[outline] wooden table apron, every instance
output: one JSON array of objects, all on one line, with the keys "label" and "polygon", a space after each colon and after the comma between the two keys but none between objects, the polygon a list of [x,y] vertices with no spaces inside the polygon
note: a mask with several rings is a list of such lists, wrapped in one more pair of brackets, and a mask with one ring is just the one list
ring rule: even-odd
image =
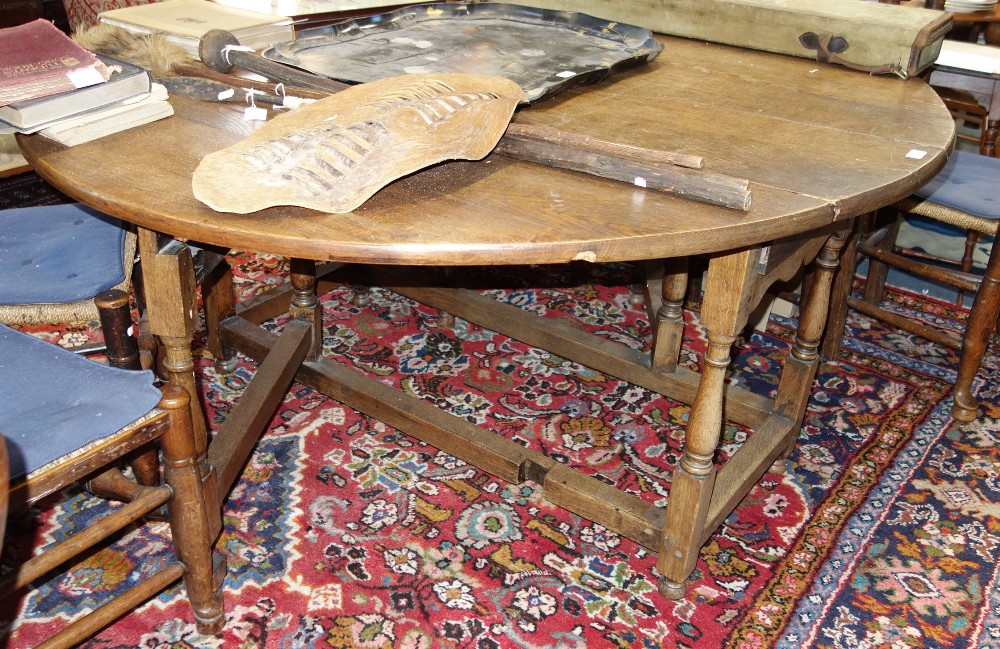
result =
[{"label": "wooden table apron", "polygon": [[[664,37],[664,50],[656,61],[518,111],[515,122],[550,126],[618,142],[703,156],[707,170],[752,180],[753,209],[743,213],[603,179],[492,155],[483,161],[446,163],[394,182],[352,214],[330,214],[285,206],[247,215],[217,213],[197,201],[191,193],[191,173],[204,155],[237,142],[254,128],[232,107],[173,98],[175,117],[68,149],[37,136],[19,137],[29,161],[44,178],[76,199],[138,225],[150,321],[166,347],[170,379],[194,389],[190,347],[195,315],[194,280],[185,240],[292,257],[291,284],[278,304],[295,315],[280,338],[255,324],[278,309],[257,304],[235,316],[229,275],[220,271],[204,285],[210,350],[222,355],[229,344],[262,362],[253,382],[203,454],[219,474],[205,473],[223,500],[293,377],[508,481],[537,480],[547,498],[659,552],[660,589],[668,596],[679,597],[702,544],[777,457],[791,449],[800,427],[817,364],[816,350],[826,316],[831,276],[851,218],[898,200],[931,178],[943,165],[954,141],[954,123],[933,91],[921,81],[873,76],[801,59]],[[365,264],[378,284],[609,374],[692,404],[683,457],[673,476],[668,507],[662,510],[385,386],[318,354],[320,333],[314,261]],[[455,267],[483,264],[566,263],[574,259],[593,262],[653,260],[648,295],[655,340],[650,354],[640,354],[560,322],[549,322],[469,291],[414,282],[416,267]],[[773,400],[724,385],[731,345],[770,284],[791,277],[816,257],[818,272],[803,306],[798,333]],[[701,317],[709,338],[701,375],[676,367],[686,258],[702,254],[710,258]],[[754,428],[750,441],[720,469],[712,463],[724,418]]]}]

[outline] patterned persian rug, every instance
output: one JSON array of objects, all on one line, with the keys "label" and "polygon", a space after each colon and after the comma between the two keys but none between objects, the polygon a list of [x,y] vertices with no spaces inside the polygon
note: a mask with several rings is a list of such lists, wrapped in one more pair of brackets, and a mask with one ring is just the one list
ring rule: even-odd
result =
[{"label": "patterned persian rug", "polygon": [[[995,346],[976,387],[986,411],[975,423],[958,426],[949,415],[956,359],[953,353],[854,314],[840,358],[822,365],[796,448],[782,473],[768,473],[704,547],[684,600],[668,601],[656,592],[655,555],[592,522],[547,503],[537,484],[507,484],[299,384],[294,384],[225,505],[225,529],[216,548],[228,561],[226,630],[218,639],[199,636],[179,585],[106,629],[85,647],[394,648],[534,648],[665,647],[818,648],[1000,647],[1000,445],[1000,366]],[[689,408],[459,319],[452,328],[437,328],[438,312],[376,287],[355,301],[356,290],[345,285],[322,297],[326,352],[387,383],[663,506]],[[642,310],[630,301],[631,268],[623,264],[585,268],[484,270],[491,296],[547,317],[574,319],[604,336],[640,348],[648,344],[649,329]],[[38,637],[93,604],[83,587],[111,593],[138,581],[165,557],[165,529],[126,535],[33,593],[0,603],[0,628],[9,649],[33,647]],[[776,389],[776,369],[787,353],[796,322],[773,315],[765,333],[756,333],[741,344],[732,380],[766,392]],[[53,514],[20,524],[5,548],[8,563],[17,561],[25,537],[52,539],[85,526],[104,503],[77,494],[55,497]],[[234,374],[220,377],[200,346],[197,359],[204,400],[214,426],[224,419],[256,368],[244,358]],[[233,259],[244,298],[282,281],[286,269],[277,258],[236,254]],[[893,290],[888,298],[903,312],[958,327],[968,312],[912,294]],[[93,336],[92,325],[33,328],[33,333],[58,344]],[[692,367],[703,344],[695,312],[690,312],[685,363]],[[725,428],[720,460],[740,445],[749,432],[733,426]]]}]

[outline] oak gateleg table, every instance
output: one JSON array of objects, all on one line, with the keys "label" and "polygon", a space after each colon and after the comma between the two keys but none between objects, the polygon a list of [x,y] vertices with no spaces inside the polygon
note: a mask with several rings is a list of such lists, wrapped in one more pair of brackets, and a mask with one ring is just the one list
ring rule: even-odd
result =
[{"label": "oak gateleg table", "polygon": [[[27,158],[40,175],[74,199],[138,225],[148,320],[163,346],[169,379],[195,391],[190,344],[196,320],[195,281],[188,240],[216,247],[272,253],[290,258],[290,283],[267,300],[235,309],[229,268],[220,265],[202,281],[209,348],[225,366],[237,350],[261,362],[254,379],[209,444],[203,417],[199,417],[206,481],[221,504],[293,378],[509,482],[536,481],[549,500],[657,551],[661,593],[680,598],[701,546],[768,468],[794,445],[811,391],[834,271],[846,235],[856,217],[904,197],[940,170],[954,144],[954,123],[935,93],[921,80],[878,77],[808,60],[660,36],[664,49],[656,61],[571,90],[515,113],[516,123],[550,126],[615,142],[703,156],[706,170],[751,180],[752,208],[746,213],[592,176],[493,155],[482,161],[445,163],[393,182],[351,214],[328,214],[288,206],[242,215],[215,212],[192,197],[191,175],[202,156],[237,142],[252,130],[238,106],[172,98],[175,116],[69,149],[36,135],[18,137]],[[381,286],[611,375],[691,404],[683,455],[674,473],[667,508],[659,508],[404,394],[322,355],[317,287],[317,263],[322,271],[360,264]],[[461,266],[582,262],[643,261],[651,267],[646,295],[654,336],[651,353],[640,353],[461,288]],[[773,399],[725,384],[733,344],[770,285],[791,278],[815,260],[815,272],[802,302],[799,327]],[[700,374],[677,366],[688,258],[708,258],[701,317],[708,338]],[[719,469],[713,462],[724,419],[753,428],[749,441]],[[286,310],[293,316],[280,335],[265,331],[257,323]],[[446,282],[434,282],[439,267],[451,269]]]}]

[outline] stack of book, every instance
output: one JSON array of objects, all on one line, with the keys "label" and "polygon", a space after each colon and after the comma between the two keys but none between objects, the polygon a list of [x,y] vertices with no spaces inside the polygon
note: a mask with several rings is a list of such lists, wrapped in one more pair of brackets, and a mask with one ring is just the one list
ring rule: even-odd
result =
[{"label": "stack of book", "polygon": [[32,23],[0,30],[0,51],[15,53],[0,59],[0,133],[38,133],[71,146],[171,115],[173,111],[162,86],[152,83],[147,71],[136,65],[84,49],[46,20],[38,20]]},{"label": "stack of book", "polygon": [[164,34],[167,40],[184,48],[192,57],[199,58],[199,41],[205,33],[213,29],[222,29],[233,34],[242,46],[260,50],[277,43],[293,40],[295,35],[291,19],[269,13],[260,13],[227,6],[206,0],[165,0],[165,1],[120,8],[101,12],[98,16],[101,22],[119,27],[133,33],[142,34],[157,32]]}]

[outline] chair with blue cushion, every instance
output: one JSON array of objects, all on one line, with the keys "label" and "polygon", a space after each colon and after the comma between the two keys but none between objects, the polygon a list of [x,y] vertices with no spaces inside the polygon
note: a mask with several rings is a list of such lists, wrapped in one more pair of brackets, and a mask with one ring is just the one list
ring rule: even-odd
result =
[{"label": "chair with blue cushion", "polygon": [[0,324],[26,325],[100,320],[105,336],[109,361],[116,366],[137,369],[140,365],[138,345],[131,326],[128,291],[134,264],[136,245],[135,235],[118,220],[79,204],[60,204],[0,210],[0,318]]},{"label": "chair with blue cushion", "polygon": [[[859,227],[855,246],[846,246],[841,261],[842,270],[835,283],[822,355],[827,359],[836,358],[849,307],[930,341],[961,351],[954,389],[953,416],[960,421],[973,421],[977,415],[979,405],[972,393],[972,384],[988,348],[1000,315],[1000,249],[994,242],[983,276],[900,255],[892,249],[901,218],[915,215],[960,228],[995,237],[1000,223],[1000,159],[956,150],[942,170],[928,183],[912,195],[891,206],[896,213],[887,225],[872,232]],[[934,327],[933,323],[916,320],[884,308],[881,302],[888,267],[896,268],[928,280],[941,283],[975,295],[963,334]],[[859,256],[870,260],[863,298],[851,297],[851,284]]]},{"label": "chair with blue cushion", "polygon": [[221,512],[218,502],[211,502],[203,487],[203,468],[198,466],[187,391],[174,385],[156,389],[152,372],[125,370],[105,365],[0,324],[0,429],[5,439],[10,471],[9,504],[11,512],[22,513],[52,493],[100,479],[115,461],[155,444],[162,455],[163,483],[147,487],[133,482],[133,496],[125,506],[107,507],[103,517],[88,522],[84,528],[19,565],[0,582],[0,595],[17,591],[56,568],[88,554],[90,549],[156,510],[166,507],[176,559],[152,575],[142,574],[133,587],[65,628],[44,646],[72,647],[183,577],[197,628],[202,634],[217,634],[224,621],[221,592],[224,562],[214,562],[212,546],[221,528]]}]

